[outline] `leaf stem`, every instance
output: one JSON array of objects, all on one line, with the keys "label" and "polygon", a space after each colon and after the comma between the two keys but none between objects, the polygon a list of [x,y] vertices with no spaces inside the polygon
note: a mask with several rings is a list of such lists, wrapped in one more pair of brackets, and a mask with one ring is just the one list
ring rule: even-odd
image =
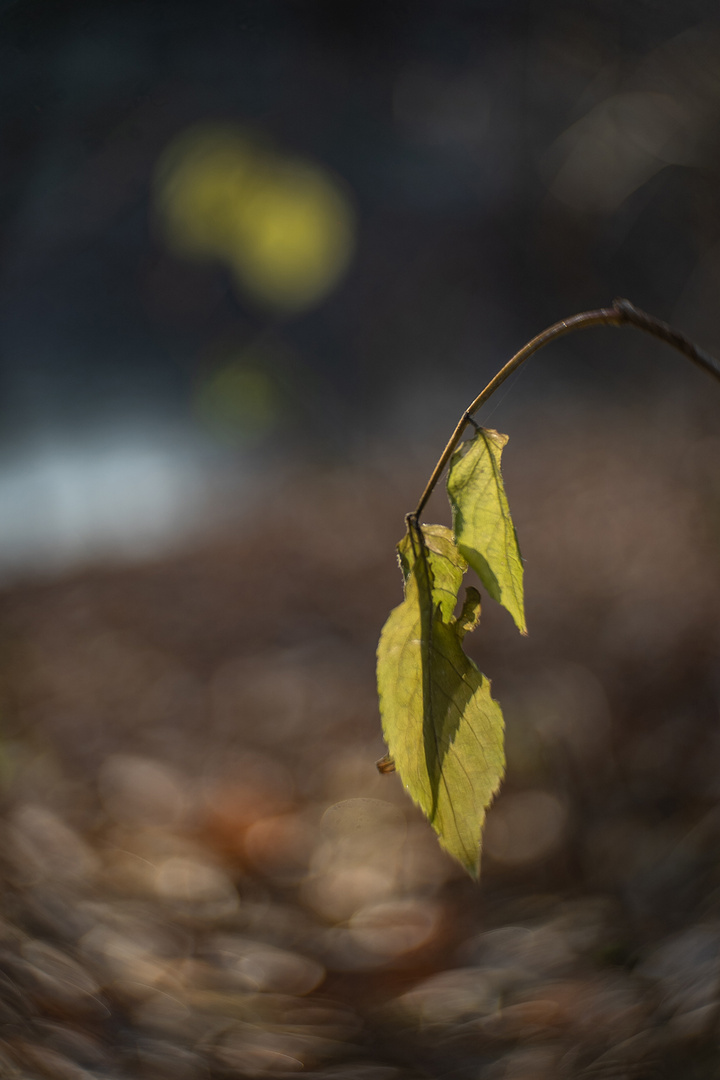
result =
[{"label": "leaf stem", "polygon": [[508,377],[536,352],[552,341],[569,333],[598,326],[630,327],[641,330],[675,348],[690,360],[720,381],[720,363],[711,356],[669,325],[637,308],[627,299],[615,299],[610,307],[587,311],[557,322],[536,336],[514,355],[497,373],[463,413],[431,475],[415,510],[407,516],[408,522],[417,522],[420,515],[458,444],[467,425],[474,424],[473,415],[492,395]]}]

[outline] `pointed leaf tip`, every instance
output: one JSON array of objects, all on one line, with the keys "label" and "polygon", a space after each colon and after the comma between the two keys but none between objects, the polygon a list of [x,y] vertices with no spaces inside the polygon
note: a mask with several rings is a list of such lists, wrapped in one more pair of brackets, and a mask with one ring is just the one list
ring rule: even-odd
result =
[{"label": "pointed leaf tip", "polygon": [[509,437],[493,430],[480,428],[472,438],[461,445],[451,459],[447,487],[453,513],[453,530],[459,551],[476,573],[491,596],[509,611],[522,635],[527,633],[524,609],[523,566],[501,474],[501,455]]}]

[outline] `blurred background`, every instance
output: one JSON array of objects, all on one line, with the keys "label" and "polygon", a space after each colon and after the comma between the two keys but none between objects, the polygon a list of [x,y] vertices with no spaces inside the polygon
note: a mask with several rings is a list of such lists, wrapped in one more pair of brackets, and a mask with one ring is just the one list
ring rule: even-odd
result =
[{"label": "blurred background", "polygon": [[[224,3],[8,0],[0,4],[0,587],[0,1074],[42,1080],[315,1076],[375,1080],[398,1078],[717,1077],[720,1066],[720,568],[720,388],[666,348],[631,331],[597,330],[561,341],[535,359],[484,408],[480,421],[510,434],[504,473],[526,563],[528,639],[489,600],[468,649],[492,682],[507,717],[508,776],[489,817],[479,886],[445,857],[394,776],[379,776],[373,762],[383,754],[374,684],[374,649],[383,620],[402,594],[393,546],[458,415],[513,352],[548,323],[623,295],[720,354],[720,20],[710,0],[586,3],[239,0]],[[441,493],[428,506],[428,520],[448,521]]]}]

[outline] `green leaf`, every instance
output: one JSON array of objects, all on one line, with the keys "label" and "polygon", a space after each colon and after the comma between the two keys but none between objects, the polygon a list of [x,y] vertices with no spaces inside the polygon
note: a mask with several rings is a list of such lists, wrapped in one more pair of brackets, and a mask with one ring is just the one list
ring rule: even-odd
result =
[{"label": "green leaf", "polygon": [[476,573],[491,596],[508,610],[521,633],[527,634],[523,593],[523,565],[503,483],[500,464],[502,451],[509,438],[493,430],[480,428],[473,439],[463,443],[451,458],[447,488],[453,511],[453,529],[459,550]]},{"label": "green leaf", "polygon": [[398,547],[405,578],[405,601],[392,611],[382,632],[378,649],[378,685],[384,733],[391,757],[409,794],[427,816],[442,844],[475,878],[478,874],[482,831],[486,810],[498,788],[504,772],[503,721],[500,707],[491,697],[490,684],[460,647],[465,633],[476,625],[479,614],[479,594],[470,588],[459,619],[452,616],[465,563],[446,528],[411,524],[408,534]]},{"label": "green leaf", "polygon": [[433,579],[432,585],[434,604],[439,605],[445,619],[449,620],[455,608],[462,579],[467,567],[467,562],[459,553],[453,534],[447,527],[439,525],[422,525],[421,532],[417,529],[409,530],[397,546],[400,565],[406,583],[416,559],[416,553],[422,543]]}]

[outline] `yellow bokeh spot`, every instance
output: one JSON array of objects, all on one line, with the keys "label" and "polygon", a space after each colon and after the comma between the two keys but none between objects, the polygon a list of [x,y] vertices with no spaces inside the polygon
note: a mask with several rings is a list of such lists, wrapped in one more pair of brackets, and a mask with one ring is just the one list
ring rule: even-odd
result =
[{"label": "yellow bokeh spot", "polygon": [[180,254],[188,256],[216,256],[232,249],[229,233],[234,231],[229,225],[240,192],[254,182],[252,176],[255,168],[251,146],[231,128],[220,127],[209,129],[191,130],[174,141],[161,157],[156,170],[156,205],[167,241]]},{"label": "yellow bokeh spot", "polygon": [[242,283],[253,292],[286,308],[307,307],[327,292],[335,283],[346,266],[352,246],[352,227],[345,197],[317,170],[306,166],[288,166],[271,178],[248,200],[243,221],[243,241],[234,259],[236,271]]},{"label": "yellow bokeh spot", "polygon": [[349,199],[339,184],[315,164],[284,158],[240,133],[230,126],[193,129],[176,140],[161,157],[156,174],[156,208],[167,243],[184,257],[217,258],[229,265],[242,289],[267,306],[289,312],[302,310],[320,301],[334,287],[348,265],[354,246],[354,221]]}]

